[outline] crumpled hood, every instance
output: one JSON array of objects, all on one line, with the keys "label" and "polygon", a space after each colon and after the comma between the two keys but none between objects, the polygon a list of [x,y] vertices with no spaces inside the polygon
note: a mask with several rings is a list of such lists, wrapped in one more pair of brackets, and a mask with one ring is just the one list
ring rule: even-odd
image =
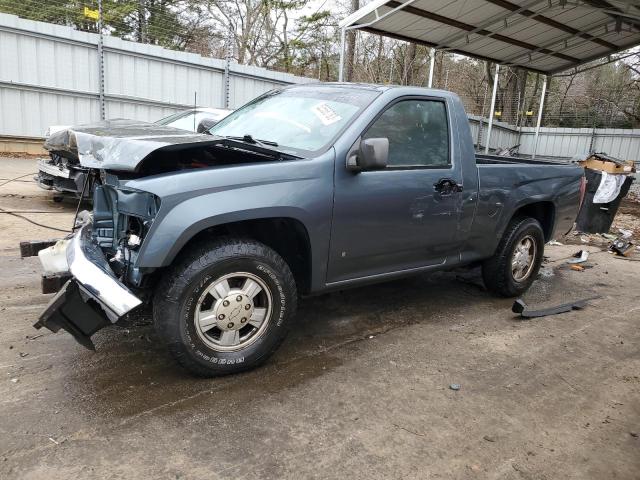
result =
[{"label": "crumpled hood", "polygon": [[180,145],[185,147],[200,144],[204,147],[219,142],[220,137],[195,133],[171,127],[151,123],[134,121],[122,119],[116,119],[85,125],[70,127],[54,133],[45,141],[44,148],[52,152],[66,153],[66,157],[77,158],[82,166],[92,168],[127,171],[134,171],[141,162],[153,152],[165,147]]}]

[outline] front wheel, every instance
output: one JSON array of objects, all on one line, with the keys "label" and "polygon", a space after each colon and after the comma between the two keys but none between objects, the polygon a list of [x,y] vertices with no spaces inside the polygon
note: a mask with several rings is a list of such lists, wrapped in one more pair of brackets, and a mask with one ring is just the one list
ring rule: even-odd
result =
[{"label": "front wheel", "polygon": [[541,225],[536,219],[528,217],[519,217],[512,220],[507,227],[495,253],[494,256],[484,261],[482,267],[483,280],[487,289],[496,294],[507,297],[514,297],[522,294],[528,289],[537,276],[542,261],[544,250],[544,235]]},{"label": "front wheel", "polygon": [[263,244],[249,239],[223,239],[198,245],[180,259],[172,269],[166,273],[159,287],[154,304],[154,319],[157,331],[179,363],[193,373],[200,376],[212,376],[237,372],[256,366],[268,358],[282,342],[294,319],[297,296],[295,281],[289,267],[277,253]]}]

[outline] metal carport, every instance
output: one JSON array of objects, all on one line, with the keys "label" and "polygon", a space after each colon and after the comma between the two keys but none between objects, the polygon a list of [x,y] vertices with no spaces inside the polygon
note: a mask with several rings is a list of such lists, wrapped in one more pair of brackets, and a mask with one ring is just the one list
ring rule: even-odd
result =
[{"label": "metal carport", "polygon": [[640,44],[640,3],[615,0],[374,0],[341,21],[341,47],[339,80],[343,81],[345,39],[348,30],[360,30],[431,47],[431,61],[428,86],[432,85],[435,50],[442,50],[496,63],[485,153],[488,149],[493,121],[499,69],[501,65],[519,67],[545,75],[536,127],[536,148],[544,103],[548,76],[624,51]]}]

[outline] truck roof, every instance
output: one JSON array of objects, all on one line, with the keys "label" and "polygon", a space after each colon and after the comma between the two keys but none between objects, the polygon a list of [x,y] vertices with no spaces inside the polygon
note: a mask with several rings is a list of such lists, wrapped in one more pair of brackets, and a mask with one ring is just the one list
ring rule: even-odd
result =
[{"label": "truck roof", "polygon": [[451,95],[455,95],[454,93],[449,91],[417,86],[389,85],[362,83],[338,82],[313,82],[311,83],[297,84],[288,86],[287,89],[306,88],[316,86],[342,88],[383,92],[393,90],[404,89],[415,94],[416,90],[420,90],[434,94],[432,93]]}]

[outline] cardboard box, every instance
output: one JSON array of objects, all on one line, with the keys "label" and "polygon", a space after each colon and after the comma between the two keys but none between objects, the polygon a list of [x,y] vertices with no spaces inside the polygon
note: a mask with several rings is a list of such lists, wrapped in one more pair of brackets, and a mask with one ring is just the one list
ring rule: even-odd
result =
[{"label": "cardboard box", "polygon": [[611,174],[627,174],[635,172],[635,166],[633,161],[619,161],[615,162],[604,158],[598,155],[593,155],[583,161],[578,162],[582,167],[600,171],[604,171]]}]

